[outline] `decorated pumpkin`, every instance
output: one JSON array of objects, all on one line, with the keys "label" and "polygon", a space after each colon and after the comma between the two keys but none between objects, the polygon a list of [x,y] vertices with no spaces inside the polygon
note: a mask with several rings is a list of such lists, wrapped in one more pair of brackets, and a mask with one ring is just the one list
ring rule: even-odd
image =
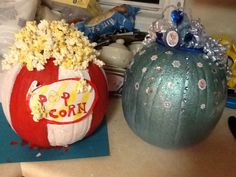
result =
[{"label": "decorated pumpkin", "polygon": [[[154,22],[152,29],[145,41],[146,45],[135,57],[134,62],[127,71],[122,96],[122,101],[124,116],[129,126],[139,137],[152,144],[166,148],[178,148],[194,144],[201,141],[208,136],[217,123],[221,116],[225,105],[226,97],[226,67],[224,53],[225,49],[217,42],[209,38],[204,39],[205,44],[201,45],[199,40],[199,47],[197,47],[196,40],[192,44],[196,45],[192,47],[190,41],[183,38],[187,36],[181,36],[181,30],[177,30],[181,24],[169,24],[171,27],[164,32],[157,29],[164,29],[163,23]],[[188,24],[191,27],[181,28],[188,31],[193,36],[191,40],[197,39],[204,32],[197,28],[199,33],[191,33],[195,23],[200,23],[195,21]],[[220,53],[208,54],[213,50],[211,47],[216,47]],[[207,49],[207,45],[212,46]],[[183,21],[186,17],[184,14]],[[215,60],[211,57],[218,58]]]},{"label": "decorated pumpkin", "polygon": [[26,26],[16,36],[16,42],[12,47],[9,54],[5,56],[5,60],[3,60],[3,68],[8,69],[3,75],[1,91],[1,101],[4,112],[10,125],[18,135],[31,144],[39,147],[66,146],[84,138],[92,134],[100,124],[103,119],[108,101],[108,92],[106,79],[103,71],[101,67],[102,63],[96,59],[97,54],[92,45],[82,34],[71,26],[62,21],[54,21],[52,22],[42,21],[39,25],[34,22],[28,22]]}]

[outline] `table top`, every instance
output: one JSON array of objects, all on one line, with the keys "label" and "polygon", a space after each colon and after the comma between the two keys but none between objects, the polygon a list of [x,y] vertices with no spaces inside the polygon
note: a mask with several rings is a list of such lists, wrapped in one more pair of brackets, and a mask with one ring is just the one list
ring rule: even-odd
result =
[{"label": "table top", "polygon": [[229,116],[236,114],[236,110],[227,108],[226,107],[221,119],[213,131],[208,138],[196,145],[184,149],[172,150],[164,149],[148,144],[134,134],[128,126],[123,115],[120,98],[111,98],[107,115],[108,129],[110,149],[110,156],[59,161],[35,162],[4,164],[0,165],[0,176],[13,177],[19,176],[30,177],[49,177],[53,176],[60,177],[103,177],[107,176],[118,177],[198,177],[236,177],[236,142],[229,130],[227,122]]}]

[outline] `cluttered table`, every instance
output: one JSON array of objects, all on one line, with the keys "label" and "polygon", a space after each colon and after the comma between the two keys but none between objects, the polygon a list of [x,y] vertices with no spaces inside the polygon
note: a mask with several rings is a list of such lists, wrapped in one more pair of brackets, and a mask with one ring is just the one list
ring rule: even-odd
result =
[{"label": "cluttered table", "polygon": [[[5,2],[0,4],[5,10],[0,13],[9,20],[9,24],[1,26],[0,36],[5,38],[0,43],[1,48],[0,55],[6,54],[8,41],[13,41],[16,32],[26,24],[26,29],[40,30],[35,35],[42,34],[41,28],[53,29],[49,32],[57,37],[55,42],[61,41],[62,36],[68,35],[71,40],[66,43],[69,47],[80,42],[74,43],[72,39],[77,30],[82,31],[86,38],[80,36],[76,41],[84,41],[89,40],[97,43],[96,47],[92,44],[100,53],[99,59],[106,63],[104,70],[107,78],[97,74],[102,73],[100,69],[95,73],[92,67],[86,68],[88,72],[73,76],[77,78],[83,76],[89,81],[82,93],[77,93],[78,97],[67,107],[68,92],[61,92],[74,88],[72,84],[67,88],[68,81],[64,81],[71,77],[71,72],[66,73],[68,68],[59,72],[51,72],[53,68],[57,71],[51,59],[45,65],[37,64],[43,56],[48,60],[47,51],[55,51],[48,44],[49,49],[37,44],[37,54],[41,57],[32,57],[36,60],[32,64],[26,60],[27,74],[31,75],[28,71],[36,69],[36,75],[43,70],[40,76],[33,80],[23,77],[17,71],[0,73],[1,90],[0,121],[0,177],[79,177],[102,177],[106,176],[121,177],[236,177],[236,158],[235,137],[230,130],[228,123],[230,116],[235,116],[236,110],[227,108],[222,100],[226,99],[225,88],[225,77],[221,77],[221,73],[225,73],[221,66],[226,66],[226,48],[222,47],[223,39],[219,38],[221,43],[205,36],[199,21],[189,21],[188,17],[179,5],[171,13],[171,23],[164,18],[152,24],[149,33],[134,30],[134,20],[140,9],[129,5],[119,5],[103,13],[96,3],[91,3],[85,14],[70,4],[55,4],[48,0],[41,4],[36,0],[21,4]],[[90,103],[97,101],[96,92],[100,99],[93,111],[102,119],[104,114],[98,112],[104,112],[107,98],[106,83],[101,81],[107,81],[109,93],[120,95],[122,88],[130,88],[122,86],[125,73],[130,66],[136,78],[141,77],[149,87],[139,81],[131,82],[128,73],[125,82],[129,83],[131,90],[124,96],[123,107],[127,103],[140,105],[139,101],[143,98],[153,101],[152,94],[154,89],[166,91],[165,87],[157,86],[151,83],[157,82],[159,77],[164,80],[171,80],[166,85],[169,90],[166,96],[159,93],[162,102],[156,102],[159,111],[150,113],[156,116],[162,111],[167,112],[173,103],[167,99],[170,94],[173,101],[178,100],[178,95],[171,96],[173,90],[181,90],[183,94],[180,99],[181,103],[180,115],[188,121],[177,128],[186,125],[191,128],[190,121],[195,114],[189,115],[187,111],[198,108],[198,119],[206,124],[197,124],[200,131],[184,132],[185,137],[190,137],[189,141],[195,141],[191,133],[202,136],[200,132],[204,132],[204,128],[211,125],[217,117],[221,115],[221,119],[208,137],[199,143],[184,148],[174,149],[167,149],[149,144],[134,134],[125,120],[120,97],[110,96],[105,119],[98,129],[90,136],[88,136],[98,124],[94,121],[88,129],[82,131],[83,126],[77,129],[83,140],[73,143],[75,138],[68,143],[65,135],[74,131],[65,126],[50,126],[53,131],[55,137],[50,136],[51,131],[42,132],[47,134],[36,134],[38,130],[28,125],[28,121],[34,125],[42,118],[59,117],[54,114],[56,109],[50,110],[50,114],[41,115],[49,110],[40,109],[40,115],[34,112],[34,107],[30,107],[33,116],[33,120],[27,119],[28,113],[24,108],[32,105],[19,99],[21,94],[26,99],[23,91],[27,91],[27,99],[31,99],[31,104],[36,103],[32,95],[36,92],[41,96],[40,88],[49,88],[57,94],[48,94],[48,98],[63,98],[61,99],[45,100],[39,103],[68,109],[68,117],[75,118],[74,104],[78,105],[78,114],[82,110],[84,115],[79,114],[81,120],[87,113],[85,108],[86,100],[83,107],[76,102],[92,87]],[[16,55],[14,50],[10,55],[4,55],[3,69],[9,69],[12,59]],[[21,33],[24,37],[16,39],[34,42],[31,34],[26,30]],[[71,122],[63,118],[67,115],[66,110],[62,110],[58,112],[61,118],[58,124]],[[141,93],[140,99],[134,100],[131,94],[134,90]],[[4,116],[17,133],[26,137],[27,141],[22,139],[12,131]],[[60,29],[66,29],[61,37],[55,30],[55,25]],[[28,56],[23,57],[19,51],[20,58],[30,58],[23,48],[16,45],[17,51],[23,50]],[[193,65],[198,77],[196,81],[190,71]],[[172,134],[165,130],[150,135],[164,135]],[[184,77],[185,82],[172,82],[180,73],[180,80]],[[81,65],[80,71],[86,63],[79,62],[73,65],[75,69]],[[124,109],[124,113],[132,114],[133,108],[128,105],[129,109]],[[201,93],[196,96],[193,92],[188,95],[188,90],[197,90]],[[46,82],[49,74],[55,76],[55,80]],[[214,75],[215,79],[213,84],[206,79]],[[88,21],[78,16],[94,16]],[[34,19],[40,21],[37,27],[34,22],[26,22]],[[68,27],[67,23],[75,22],[75,28]],[[90,62],[91,57],[86,55],[83,61]],[[191,107],[192,100],[196,100],[195,104],[200,107]],[[193,49],[192,47],[196,47],[192,53],[181,49]],[[12,14],[20,14],[11,19],[8,12]],[[91,56],[99,55],[93,49]],[[199,61],[197,62],[190,60],[188,55]],[[93,58],[93,62],[99,66],[99,61]],[[170,119],[170,124],[176,126],[176,122]],[[162,124],[158,121],[156,125],[163,129]],[[55,23],[49,20],[66,20]],[[203,71],[209,74],[206,76],[200,76]],[[209,97],[210,101],[204,102],[205,96]],[[194,55],[196,51],[200,52],[204,55]],[[150,46],[150,44],[157,41],[158,45]],[[75,51],[83,53],[82,47]],[[193,29],[198,30],[198,34],[192,33]],[[27,81],[30,85],[24,84],[20,81]],[[38,147],[34,140],[40,140]],[[14,7],[14,12],[6,9]],[[236,58],[228,52],[228,57]],[[15,117],[19,118],[20,122],[15,122]],[[152,130],[150,127],[140,131]],[[55,100],[63,105],[54,104]],[[143,38],[147,48],[143,47]],[[93,80],[93,73],[98,79]],[[99,15],[107,19],[101,20]],[[169,61],[165,65],[161,61]],[[180,70],[186,64],[185,70]],[[44,145],[50,141],[50,146]],[[73,67],[69,64],[62,66]],[[57,143],[64,139],[66,142]],[[66,11],[64,7],[71,7]],[[195,41],[195,37],[202,39]],[[207,50],[200,50],[208,46]],[[10,84],[14,85],[10,91]],[[234,47],[231,53],[235,54]],[[64,46],[57,45],[59,49]],[[89,84],[90,80],[95,86]],[[147,105],[146,101],[141,105]],[[224,107],[224,113],[220,114]],[[40,141],[46,137],[46,141]],[[163,12],[171,6],[166,7]],[[183,32],[178,33],[181,28]],[[48,40],[55,38],[50,38],[44,38]],[[179,138],[176,134],[175,140]],[[168,29],[163,31],[163,27]],[[69,59],[65,57],[63,61]],[[19,64],[17,59],[15,64]],[[17,78],[14,82],[12,78]],[[188,101],[190,106],[186,106]],[[141,115],[140,117],[150,117]],[[58,122],[53,119],[53,123]],[[178,52],[180,48],[182,53]]]},{"label": "cluttered table", "polygon": [[106,117],[107,119],[109,140],[110,152],[109,156],[90,158],[85,158],[70,160],[64,160],[41,162],[35,162],[4,164],[0,165],[1,176],[8,177],[15,177],[19,176],[30,177],[49,177],[53,176],[62,177],[76,177],[80,176],[87,177],[102,177],[106,176],[121,177],[141,177],[145,176],[150,177],[200,177],[198,176],[207,177],[213,176],[216,177],[234,177],[236,173],[236,155],[235,140],[229,130],[227,122],[229,116],[235,115],[235,110],[226,108],[218,124],[209,137],[202,142],[196,145],[187,148],[174,150],[169,150],[156,147],[145,142],[135,135],[128,126],[123,116],[120,98],[113,97],[111,98]]}]

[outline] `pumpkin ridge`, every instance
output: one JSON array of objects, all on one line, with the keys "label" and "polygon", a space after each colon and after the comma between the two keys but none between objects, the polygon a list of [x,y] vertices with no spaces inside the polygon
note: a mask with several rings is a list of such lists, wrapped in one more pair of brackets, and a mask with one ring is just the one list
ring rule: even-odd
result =
[{"label": "pumpkin ridge", "polygon": [[[157,89],[157,90],[153,98],[154,98],[152,102],[152,109],[153,107],[154,101],[156,100],[156,96],[159,95],[159,89]],[[163,79],[161,78],[159,80],[158,86],[162,84],[161,83],[163,82]],[[153,114],[152,110],[151,113],[149,117],[150,118],[151,118]],[[163,118],[162,119],[158,119],[164,121]],[[161,77],[162,75],[163,75],[162,73]],[[158,88],[158,87],[157,86],[157,88]]]},{"label": "pumpkin ridge", "polygon": [[[197,67],[197,62],[194,62],[197,60],[197,56],[193,55],[195,56],[193,56],[194,58],[193,62],[195,63],[194,66],[195,66],[195,70],[197,70],[198,76],[198,78],[197,76],[198,80],[201,79],[205,79],[206,81],[206,77],[205,70],[203,68],[199,69]],[[207,90],[209,89],[205,89],[204,91],[199,90],[199,87],[198,90],[198,98],[202,98],[201,95],[201,94],[205,94],[204,93],[202,93],[206,91],[206,95],[207,95]],[[195,109],[197,110],[196,113],[197,117],[196,115],[197,118],[200,112],[200,109]],[[200,75],[200,74],[198,73],[202,72],[204,76],[204,78],[198,75]],[[198,103],[197,105],[198,107],[201,103],[200,104],[200,99],[198,99]],[[209,65],[204,64],[204,68],[205,67],[209,68]],[[199,123],[199,122],[198,118],[194,123]],[[204,97],[203,97],[204,99],[206,98]],[[207,105],[207,104],[208,103],[204,104]]]},{"label": "pumpkin ridge", "polygon": [[[144,67],[149,68],[150,66],[151,65],[155,62],[156,62],[158,61],[154,61],[150,59],[150,57],[147,59],[146,59],[148,62],[146,66]],[[141,75],[144,77],[141,77],[141,79],[139,83],[139,85],[142,85],[143,82],[147,80],[143,78],[145,78],[145,75],[148,75],[145,73]],[[140,91],[142,89],[139,89],[137,93],[138,96],[136,97],[138,98],[141,96],[139,95],[143,93],[144,92],[140,93]],[[136,122],[137,113],[139,112],[135,111],[134,122]],[[137,107],[137,103],[139,103],[139,101],[137,102],[136,100],[135,105],[135,109]],[[156,52],[157,52],[159,51],[155,49],[159,46],[156,46],[154,50]],[[163,55],[166,53],[162,52],[162,53],[160,51],[160,54],[164,54]],[[150,116],[146,116],[149,117],[150,119]],[[146,71],[149,72],[149,71],[150,70]],[[156,45],[158,44],[153,44]],[[135,128],[137,128],[136,126]]]},{"label": "pumpkin ridge", "polygon": [[[210,92],[208,90],[208,86],[210,82],[209,74],[206,74],[206,71],[203,71],[203,69],[201,69],[204,75],[204,78],[206,82],[207,87],[206,85],[207,88],[203,91],[207,93],[205,93],[206,95],[206,97],[203,97],[205,101],[206,109],[207,109],[208,104],[209,100],[209,98],[208,100]],[[208,73],[208,71],[213,72],[211,70],[207,70]]]},{"label": "pumpkin ridge", "polygon": [[[193,57],[192,63],[193,62],[196,64],[190,66],[194,66],[194,69],[192,70],[197,71],[196,73],[198,75],[196,77],[198,81],[200,78],[199,70],[197,68],[197,64],[196,66],[197,63],[193,61],[197,60],[197,58],[195,58],[195,55],[191,56]],[[200,98],[200,92],[198,87],[197,92],[197,96],[198,100],[197,98],[197,104],[195,105],[199,105],[200,103],[199,96]],[[199,113],[199,109],[195,109],[195,114],[196,114],[195,118],[198,117]],[[196,118],[193,123],[197,123],[197,122]],[[198,84],[196,83],[195,83],[196,85]],[[196,87],[197,89],[197,86]]]},{"label": "pumpkin ridge", "polygon": [[[137,96],[139,92],[140,88],[136,91],[134,89],[135,101],[134,99],[133,109],[136,109],[132,111],[134,112],[134,114],[132,120],[132,124],[136,125],[136,117],[137,99],[138,97]],[[130,77],[131,75],[133,79],[135,75],[136,77],[136,72],[138,72],[137,68],[136,70],[133,70],[133,68],[135,65],[135,60],[134,62],[130,69],[127,70],[126,74],[127,76],[129,72]],[[137,58],[138,60],[142,59],[141,55],[137,55],[139,57]],[[130,91],[130,86],[129,87],[126,83],[125,85],[125,87],[128,87]],[[138,84],[139,82],[139,86],[142,79],[142,76],[141,78],[140,76],[141,80],[139,80]],[[131,127],[134,131],[136,128],[135,126],[135,128]],[[144,48],[146,49],[141,49],[144,50],[148,50],[148,48]],[[130,94],[128,93],[129,94],[125,94],[128,95],[129,98]],[[137,82],[134,82],[134,84],[137,83]],[[128,82],[126,81],[127,84]],[[135,81],[135,79],[133,80]],[[128,81],[128,78],[127,79]]]},{"label": "pumpkin ridge", "polygon": [[[158,90],[158,85],[159,85],[162,83],[162,77],[160,76],[164,76],[163,75],[162,71],[158,77],[160,78],[160,82],[159,83],[157,86],[157,90],[153,98],[155,98],[157,94],[158,92],[159,94]],[[160,53],[160,55],[158,55],[158,58],[163,56],[165,53],[164,52],[160,52],[157,50],[157,46],[155,49],[156,52]],[[148,65],[152,65],[154,63],[158,63],[158,59],[155,61],[150,61],[152,62]],[[156,99],[152,99],[151,102],[151,106],[152,108],[155,100]],[[147,116],[147,117],[151,117],[149,116],[151,115]],[[152,69],[154,69],[153,67]],[[156,65],[155,66],[156,68]]]},{"label": "pumpkin ridge", "polygon": [[[142,73],[140,78],[141,78],[138,83],[139,83],[140,86],[141,84],[142,83],[144,79],[144,74],[146,73]],[[136,110],[134,116],[134,120],[133,120],[135,123],[136,126],[138,124],[136,124],[137,118],[136,119],[137,115],[137,111]],[[139,98],[140,96],[140,90],[141,90],[139,86],[139,89],[137,91],[136,98]],[[136,99],[134,106],[135,104],[135,111],[137,107],[138,107],[137,104],[139,103]],[[139,72],[141,71],[135,70],[135,72]],[[146,65],[144,66],[146,67],[150,64],[148,64]],[[137,127],[134,128],[136,129]],[[144,63],[146,64],[146,62]]]},{"label": "pumpkin ridge", "polygon": [[[208,86],[210,82],[211,77],[210,79],[209,77],[209,74],[208,73],[206,74],[207,73],[203,71],[204,74],[204,78],[206,82],[207,86],[207,88],[203,91],[206,92],[205,95],[206,93],[206,97],[203,97],[205,101],[206,109],[205,111],[210,110],[208,108],[209,102],[210,98],[209,100],[210,92],[208,90]],[[211,69],[206,71],[209,72],[211,73],[213,71]],[[208,66],[207,66],[207,67],[211,68]]]},{"label": "pumpkin ridge", "polygon": [[[200,99],[201,95],[200,91],[198,87],[198,83],[194,83],[192,84],[196,84],[197,93],[196,98],[197,96],[197,101],[196,105],[195,103],[196,107],[193,114],[195,114],[196,115],[194,120],[193,119],[194,123],[193,121],[192,124],[196,124],[198,123],[198,119],[196,119],[198,116],[199,118],[200,109],[197,109],[197,106],[200,105]],[[197,61],[199,60],[198,57],[198,55],[192,55],[192,57],[191,62],[195,64],[191,64],[191,66],[194,68],[191,70],[196,71],[196,81],[200,81],[198,80],[201,79],[200,72],[199,74],[199,69],[197,65]],[[200,71],[204,73],[203,67]]]},{"label": "pumpkin ridge", "polygon": [[[137,98],[139,97],[137,96],[139,94],[139,89],[141,89],[139,88],[137,91],[135,95],[135,103],[134,103],[134,106],[133,109],[135,109],[135,111],[134,111],[134,117],[133,117],[133,121],[135,126],[136,125],[136,114],[137,114],[137,111],[136,111],[137,110]],[[134,129],[136,129],[136,127]],[[141,77],[142,80],[142,77]],[[140,82],[139,83],[140,83]],[[140,85],[140,84],[139,84]]]},{"label": "pumpkin ridge", "polygon": [[177,122],[178,126],[177,124],[175,134],[174,140],[174,144],[177,144],[179,140],[179,132],[180,132],[179,130],[181,126],[181,120],[180,122],[181,116],[180,116],[182,113],[182,104],[185,94],[183,93],[186,86],[187,81],[186,77],[187,79],[187,72],[188,73],[190,69],[189,67],[189,63],[187,60],[186,65],[186,70],[184,72],[186,73],[185,76],[185,80],[183,80],[184,86],[183,84],[184,89],[182,89],[181,96],[182,96],[180,100],[182,100],[180,104],[179,105],[180,109],[178,109],[179,111],[177,119],[178,119]]},{"label": "pumpkin ridge", "polygon": [[[161,72],[159,81],[156,87],[158,88],[158,87],[162,82],[162,80],[163,72],[162,74]],[[157,88],[157,90],[153,98],[155,98],[157,94],[158,92],[159,94],[159,90]],[[152,108],[155,100],[156,99],[152,99],[151,106]]]},{"label": "pumpkin ridge", "polygon": [[[123,90],[125,88],[127,88],[128,91],[126,92],[122,92],[122,94],[125,98],[129,100],[131,97],[131,93],[134,93],[135,95],[133,104],[128,105],[127,107],[125,106],[124,106],[126,103],[121,104],[123,105],[123,110],[124,109],[128,110],[128,112],[136,112],[136,106],[135,108],[136,98],[137,93],[136,89],[135,91],[133,87],[129,87],[127,83],[131,84],[133,84],[127,81],[130,80],[134,80],[133,73],[133,70],[132,73],[130,68],[128,71],[127,69],[126,75],[130,75],[130,77],[129,78],[125,78],[127,79],[125,83],[124,84]],[[135,123],[134,121],[134,117],[133,115],[135,114],[132,114],[131,118],[132,117],[131,121],[130,119],[128,123],[130,125],[131,125]],[[123,113],[126,117],[126,112],[124,112]],[[136,83],[134,81],[132,82]],[[122,102],[124,101],[123,99]],[[133,79],[130,79],[131,78]],[[131,110],[133,111],[130,111]]]},{"label": "pumpkin ridge", "polygon": [[[153,109],[154,106],[153,105],[156,99],[156,97],[159,93],[159,89],[158,89],[161,84],[163,80],[162,81],[163,72],[161,72],[159,76],[160,79],[159,80],[157,86],[156,84],[156,88],[157,88],[154,96],[153,97],[152,102],[151,100],[151,105],[150,105]],[[162,56],[166,53],[164,52],[160,53],[160,56],[158,56],[158,58]],[[151,110],[150,113],[149,118],[151,118],[153,113]],[[162,53],[163,55],[161,55]]]}]

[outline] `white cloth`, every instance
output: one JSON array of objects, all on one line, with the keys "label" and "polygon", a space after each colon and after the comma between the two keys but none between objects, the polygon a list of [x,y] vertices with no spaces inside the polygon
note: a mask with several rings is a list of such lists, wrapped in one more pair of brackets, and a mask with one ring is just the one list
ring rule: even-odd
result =
[{"label": "white cloth", "polygon": [[[39,0],[1,0],[0,3],[0,62],[2,61],[4,53],[6,53],[9,47],[13,44],[14,40],[14,35],[20,28],[24,26],[26,21],[30,20],[34,20],[38,5],[39,5]],[[2,72],[2,67],[0,63],[0,72]]]}]

